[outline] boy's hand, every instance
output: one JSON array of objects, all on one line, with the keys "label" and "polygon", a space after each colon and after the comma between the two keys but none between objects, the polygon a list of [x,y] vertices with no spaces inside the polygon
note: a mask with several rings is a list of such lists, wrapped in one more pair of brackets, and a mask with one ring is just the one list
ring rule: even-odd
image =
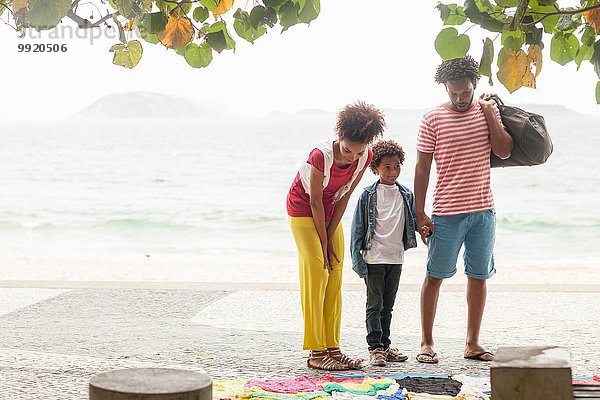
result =
[{"label": "boy's hand", "polygon": [[417,224],[420,236],[424,244],[428,245],[427,244],[428,240],[426,239],[433,234],[434,230],[434,224],[429,217],[424,213],[417,216]]}]

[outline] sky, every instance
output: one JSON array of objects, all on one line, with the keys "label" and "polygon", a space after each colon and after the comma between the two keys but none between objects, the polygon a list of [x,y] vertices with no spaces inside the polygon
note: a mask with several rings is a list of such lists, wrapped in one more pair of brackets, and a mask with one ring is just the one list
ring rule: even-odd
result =
[{"label": "sky", "polygon": [[[60,119],[76,113],[101,97],[120,92],[148,91],[181,96],[218,109],[226,114],[263,115],[275,111],[293,112],[302,109],[321,109],[335,111],[345,104],[361,99],[382,108],[407,109],[425,109],[439,104],[446,99],[444,88],[432,82],[436,67],[441,61],[433,46],[434,39],[443,26],[435,7],[437,1],[423,0],[412,2],[389,0],[366,2],[342,0],[322,0],[320,17],[309,25],[298,25],[281,34],[279,27],[259,39],[252,45],[237,37],[236,52],[216,54],[211,65],[204,69],[190,68],[184,59],[163,47],[143,42],[144,54],[139,65],[131,71],[114,65],[108,49],[119,40],[105,31],[87,32],[80,32],[76,38],[73,22],[60,34],[29,35],[22,40],[7,26],[0,24],[0,71],[4,77],[0,94],[0,119]],[[544,52],[544,64],[535,89],[521,89],[511,95],[497,82],[491,89],[483,78],[477,91],[496,92],[508,103],[522,104],[527,103],[559,104],[584,113],[600,116],[600,106],[596,105],[594,94],[597,77],[591,65],[586,61],[578,72],[574,63],[563,67],[549,60],[549,44]],[[38,43],[67,44],[67,53],[17,53],[18,43]],[[477,60],[481,58],[482,39],[491,34],[475,27],[469,30],[472,56]],[[467,23],[457,28],[462,33],[471,25]],[[244,6],[247,2],[238,0],[233,7]],[[82,15],[93,10],[81,7]]]}]

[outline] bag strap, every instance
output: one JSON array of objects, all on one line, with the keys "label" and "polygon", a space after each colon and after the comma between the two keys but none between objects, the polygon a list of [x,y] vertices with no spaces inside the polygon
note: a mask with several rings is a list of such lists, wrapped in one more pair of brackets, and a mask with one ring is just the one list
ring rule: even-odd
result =
[{"label": "bag strap", "polygon": [[491,99],[495,101],[498,107],[503,106],[504,106],[504,102],[496,95],[492,96]]}]

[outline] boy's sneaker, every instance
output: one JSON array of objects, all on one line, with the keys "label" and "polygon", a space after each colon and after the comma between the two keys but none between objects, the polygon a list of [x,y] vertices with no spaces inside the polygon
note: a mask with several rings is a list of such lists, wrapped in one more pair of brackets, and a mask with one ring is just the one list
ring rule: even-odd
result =
[{"label": "boy's sneaker", "polygon": [[386,350],[385,350],[381,348],[375,348],[377,349],[370,350],[370,366],[384,367],[388,364],[386,362],[387,357]]},{"label": "boy's sneaker", "polygon": [[404,355],[396,348],[391,348],[391,347],[385,350],[384,349],[385,358],[386,356],[386,361],[391,362],[403,362],[407,360],[408,356]]}]

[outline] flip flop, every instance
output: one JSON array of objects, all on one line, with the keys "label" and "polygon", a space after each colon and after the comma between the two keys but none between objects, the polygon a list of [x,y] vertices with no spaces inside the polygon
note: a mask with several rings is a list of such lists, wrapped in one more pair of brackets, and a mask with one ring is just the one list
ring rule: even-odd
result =
[{"label": "flip flop", "polygon": [[[416,360],[421,363],[430,364],[436,364],[440,361],[435,359],[435,358],[437,355],[438,354],[434,352],[433,354],[425,353],[421,353],[416,356]],[[420,356],[424,356],[429,357],[429,360],[427,361],[419,358]]]},{"label": "flip flop", "polygon": [[480,361],[488,362],[493,360],[488,360],[482,357],[483,356],[487,354],[491,355],[493,358],[494,354],[488,351],[484,351],[468,356],[465,355],[464,358],[466,359]]}]

